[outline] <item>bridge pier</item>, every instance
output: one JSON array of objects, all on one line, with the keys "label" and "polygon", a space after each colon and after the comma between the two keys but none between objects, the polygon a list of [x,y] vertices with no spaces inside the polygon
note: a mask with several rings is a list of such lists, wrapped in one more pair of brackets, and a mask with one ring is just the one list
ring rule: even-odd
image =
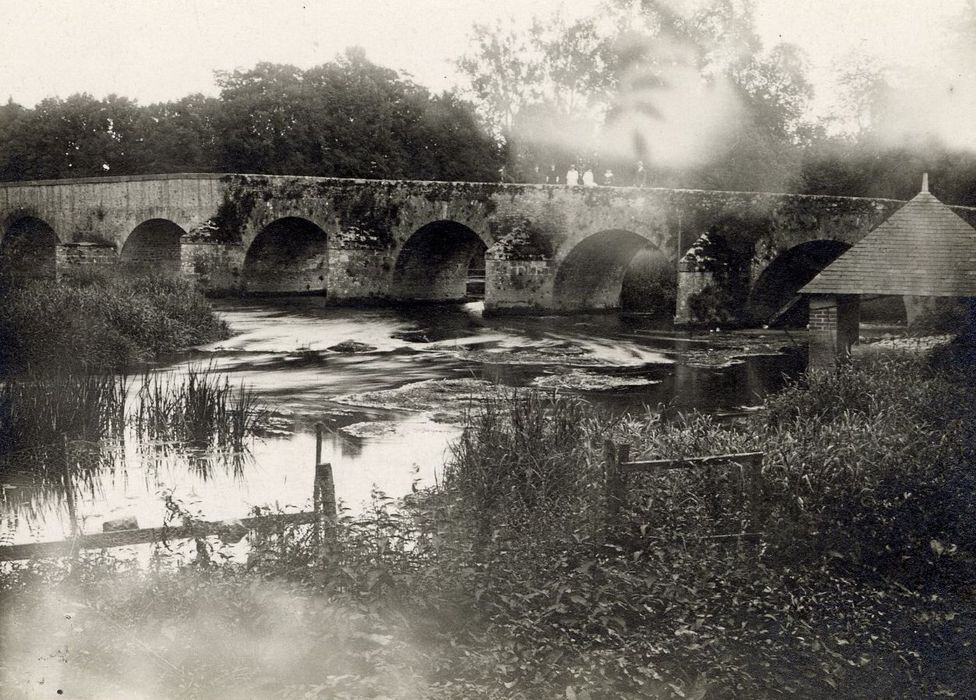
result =
[{"label": "bridge pier", "polygon": [[236,294],[241,291],[241,272],[243,268],[245,250],[241,244],[229,243],[217,243],[205,241],[182,241],[180,248],[180,274],[185,277],[194,281],[205,293],[213,295]]},{"label": "bridge pier", "polygon": [[684,258],[678,263],[676,305],[674,322],[679,325],[689,325],[703,322],[695,303],[695,299],[700,299],[707,289],[715,287],[718,283],[714,271],[704,268],[696,262]]},{"label": "bridge pier", "polygon": [[485,314],[522,314],[539,313],[550,309],[555,275],[552,261],[548,259],[518,260],[492,257],[490,250],[486,259],[485,306]]},{"label": "bridge pier", "polygon": [[90,243],[63,243],[57,245],[55,251],[55,264],[54,268],[55,278],[70,277],[91,272],[110,272],[116,269],[118,264],[118,259],[115,246],[110,244]]}]

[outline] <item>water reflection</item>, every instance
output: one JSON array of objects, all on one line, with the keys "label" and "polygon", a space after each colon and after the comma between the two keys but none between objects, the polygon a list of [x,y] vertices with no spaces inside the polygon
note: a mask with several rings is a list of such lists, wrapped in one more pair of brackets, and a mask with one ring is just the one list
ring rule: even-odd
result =
[{"label": "water reflection", "polygon": [[[253,302],[220,301],[218,308],[235,333],[231,339],[196,349],[187,359],[156,367],[152,381],[178,383],[203,365],[225,374],[233,387],[247,386],[253,397],[274,406],[277,415],[270,431],[246,442],[246,449],[191,448],[171,435],[128,432],[111,459],[88,471],[92,478],[77,496],[76,515],[87,531],[99,530],[104,520],[137,512],[141,528],[161,524],[164,515],[158,491],[173,490],[174,497],[197,504],[205,519],[239,518],[258,505],[303,507],[311,500],[315,455],[315,423],[327,426],[322,459],[333,464],[337,495],[355,510],[368,499],[374,486],[396,497],[409,491],[416,481],[432,484],[459,429],[435,412],[391,399],[394,391],[426,381],[441,389],[459,380],[482,381],[509,387],[560,386],[614,412],[657,410],[684,412],[697,409],[732,415],[754,405],[803,367],[803,357],[796,353],[744,357],[733,362],[696,366],[685,362],[685,351],[708,353],[716,347],[716,339],[691,337],[672,328],[668,320],[642,314],[603,314],[530,318],[483,318],[480,304],[394,309],[342,309],[329,307],[315,297],[291,301]],[[31,525],[5,517],[4,528],[18,539],[30,539],[32,527],[50,540],[67,531],[65,501],[56,497],[47,505],[38,499],[42,486],[26,499],[33,504]],[[438,402],[457,404],[463,394],[436,394]],[[350,399],[369,392],[380,398],[372,403]],[[22,497],[7,489],[4,504]],[[449,415],[450,405],[434,407]],[[28,511],[4,507],[5,513]]]}]

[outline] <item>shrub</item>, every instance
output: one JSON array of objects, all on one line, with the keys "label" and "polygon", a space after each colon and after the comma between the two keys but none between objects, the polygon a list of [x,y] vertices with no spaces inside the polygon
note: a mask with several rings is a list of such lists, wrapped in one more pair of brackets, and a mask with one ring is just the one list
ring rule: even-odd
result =
[{"label": "shrub", "polygon": [[0,367],[8,372],[28,366],[61,366],[65,364],[117,370],[129,363],[151,359],[197,344],[227,336],[227,326],[216,317],[205,298],[187,281],[167,276],[127,277],[108,277],[92,274],[60,281],[36,280],[0,289],[0,332],[6,340],[0,347]]},{"label": "shrub", "polygon": [[976,337],[976,302],[970,299],[950,300],[938,299],[933,307],[927,309],[918,315],[909,326],[909,335],[920,336],[949,334],[969,338]]}]

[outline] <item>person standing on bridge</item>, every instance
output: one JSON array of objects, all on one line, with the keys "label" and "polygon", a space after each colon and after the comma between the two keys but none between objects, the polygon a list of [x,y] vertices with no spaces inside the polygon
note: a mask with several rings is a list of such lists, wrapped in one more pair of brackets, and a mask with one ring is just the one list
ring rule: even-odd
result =
[{"label": "person standing on bridge", "polygon": [[587,167],[582,177],[582,184],[586,187],[592,187],[596,185],[595,181],[594,174],[591,167]]},{"label": "person standing on bridge", "polygon": [[579,173],[574,163],[567,172],[566,179],[566,184],[570,186],[574,186],[579,184]]}]

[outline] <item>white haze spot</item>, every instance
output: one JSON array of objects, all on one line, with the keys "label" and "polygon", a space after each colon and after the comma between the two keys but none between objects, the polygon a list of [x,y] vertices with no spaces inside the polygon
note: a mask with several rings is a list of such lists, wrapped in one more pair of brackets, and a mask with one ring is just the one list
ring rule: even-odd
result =
[{"label": "white haze spot", "polygon": [[972,73],[976,64],[976,52],[970,57],[955,62],[956,69],[943,71],[915,70],[904,76],[885,98],[884,119],[874,127],[882,139],[892,145],[903,144],[906,139],[935,138],[951,149],[976,151],[976,76]]},{"label": "white haze spot", "polygon": [[[617,43],[620,54],[632,58],[621,73],[617,93],[612,96],[608,114],[584,114],[560,115],[554,111],[544,119],[537,118],[515,128],[516,141],[554,146],[579,155],[585,161],[591,156],[628,160],[642,159],[649,166],[679,169],[700,166],[717,157],[723,146],[732,142],[741,126],[745,113],[731,83],[717,67],[712,75],[704,76],[697,62],[693,47],[660,36],[627,35]],[[599,128],[592,126],[602,121],[605,115],[605,124]]]},{"label": "white haze spot", "polygon": [[599,137],[599,151],[620,158],[632,158],[643,151],[645,162],[661,167],[679,169],[699,166],[708,162],[733,135],[743,113],[739,101],[727,79],[705,80],[695,68],[675,65],[664,72],[665,88],[633,88],[620,94],[621,112],[609,121]]}]

